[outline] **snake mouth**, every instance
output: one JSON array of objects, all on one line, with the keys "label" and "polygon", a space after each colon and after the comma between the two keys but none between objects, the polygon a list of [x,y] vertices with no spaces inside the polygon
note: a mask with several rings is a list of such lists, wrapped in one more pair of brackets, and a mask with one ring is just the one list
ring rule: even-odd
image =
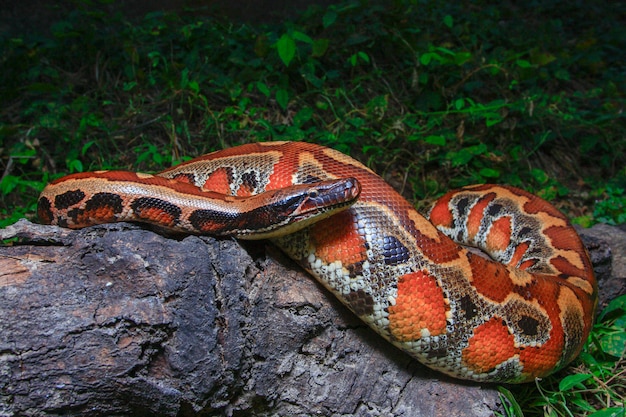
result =
[{"label": "snake mouth", "polygon": [[309,184],[312,188],[303,196],[304,198],[293,214],[299,218],[311,216],[316,216],[318,212],[323,213],[330,211],[337,211],[354,203],[361,193],[361,186],[357,178],[349,178],[323,181],[318,183]]}]

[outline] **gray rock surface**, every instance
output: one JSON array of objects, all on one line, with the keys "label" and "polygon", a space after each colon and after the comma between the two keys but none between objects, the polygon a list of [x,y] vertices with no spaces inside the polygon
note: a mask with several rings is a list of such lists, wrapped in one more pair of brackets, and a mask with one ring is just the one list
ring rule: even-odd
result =
[{"label": "gray rock surface", "polygon": [[132,415],[182,416],[203,415],[297,416],[312,415],[339,416],[489,416],[501,408],[495,388],[453,380],[427,369],[377,336],[305,273],[266,243],[241,244],[233,240],[192,237],[175,240],[129,224],[117,224],[72,231],[22,221],[0,232],[0,237],[21,236],[21,242],[0,249],[0,416],[73,415],[77,416]]},{"label": "gray rock surface", "polygon": [[626,230],[622,228],[603,224],[597,224],[588,229],[579,228],[577,229],[590,254],[598,282],[599,290],[599,296],[598,311],[601,311],[607,305],[609,301],[621,295],[626,293]]}]

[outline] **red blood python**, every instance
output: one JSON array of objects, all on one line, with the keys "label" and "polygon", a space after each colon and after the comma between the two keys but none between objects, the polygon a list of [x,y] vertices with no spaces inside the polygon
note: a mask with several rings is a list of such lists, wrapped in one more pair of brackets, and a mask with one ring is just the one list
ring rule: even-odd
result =
[{"label": "red blood python", "polygon": [[[519,383],[546,376],[564,367],[578,355],[589,334],[597,301],[597,287],[589,258],[578,236],[565,217],[546,201],[511,186],[479,185],[449,192],[434,204],[427,220],[377,175],[354,159],[329,148],[291,141],[248,144],[205,155],[152,176],[127,173],[116,174],[86,173],[62,178],[47,186],[39,200],[39,217],[45,222],[71,227],[128,219],[146,221],[195,233],[213,232],[237,235],[239,229],[273,236],[272,241],[313,275],[376,332],[429,367],[458,378],[480,381]],[[266,232],[268,218],[290,217],[281,213],[285,206],[280,199],[303,192],[307,199],[330,199],[331,215],[290,234]],[[210,210],[224,211],[224,206],[237,208],[232,225],[210,216]],[[192,221],[191,216],[202,209],[202,221]],[[319,183],[334,189],[327,198]],[[313,191],[289,188],[306,183]],[[326,206],[317,202],[303,202],[303,206]],[[285,196],[272,192],[286,188]],[[335,182],[346,177],[348,184]],[[229,203],[214,203],[220,198]]]}]

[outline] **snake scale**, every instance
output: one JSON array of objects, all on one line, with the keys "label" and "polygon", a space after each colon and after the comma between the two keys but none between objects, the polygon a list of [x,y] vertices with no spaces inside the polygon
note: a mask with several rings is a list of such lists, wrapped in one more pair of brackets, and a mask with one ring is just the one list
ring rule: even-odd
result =
[{"label": "snake scale", "polygon": [[458,378],[478,381],[520,383],[546,376],[564,367],[578,355],[591,329],[598,292],[590,260],[579,237],[564,215],[544,200],[511,186],[475,185],[447,193],[435,203],[426,219],[372,170],[340,152],[319,145],[297,142],[269,142],[248,144],[208,154],[153,175],[116,171],[75,174],[53,181],[40,195],[38,213],[43,222],[74,228],[105,222],[135,220],[196,234],[205,233],[253,239],[268,238],[315,277],[376,332],[429,367]]}]

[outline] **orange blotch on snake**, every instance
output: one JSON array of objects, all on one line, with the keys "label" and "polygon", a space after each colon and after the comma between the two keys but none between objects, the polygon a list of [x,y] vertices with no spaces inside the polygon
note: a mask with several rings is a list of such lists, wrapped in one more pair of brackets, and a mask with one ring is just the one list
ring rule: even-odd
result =
[{"label": "orange blotch on snake", "polygon": [[585,271],[579,268],[574,265],[567,259],[561,256],[557,256],[550,260],[550,262],[562,275],[569,276],[585,276]]},{"label": "orange blotch on snake", "polygon": [[182,174],[178,174],[171,178],[179,182],[191,184],[195,184],[193,180],[193,174],[188,174],[180,173]]},{"label": "orange blotch on snake", "polygon": [[488,251],[493,252],[506,250],[510,242],[512,230],[512,226],[510,217],[502,217],[494,221],[493,221],[486,238],[486,247]]},{"label": "orange blotch on snake", "polygon": [[[526,347],[525,349],[521,350],[519,355],[520,361],[523,365],[524,373],[537,377],[545,376],[553,372],[555,367],[563,355],[563,343],[557,341],[555,337],[551,336],[549,340],[544,345],[536,347]],[[561,332],[563,330],[557,330]]]},{"label": "orange blotch on snake", "polygon": [[537,262],[533,260],[527,260],[522,262],[523,257],[530,246],[528,242],[520,242],[515,248],[515,250],[510,260],[509,265],[524,270],[534,265]]},{"label": "orange blotch on snake", "polygon": [[470,253],[467,255],[469,263],[471,267],[471,284],[475,287],[477,292],[490,299],[496,302],[502,302],[510,295],[514,288],[510,273],[503,264],[498,263]]},{"label": "orange blotch on snake", "polygon": [[517,268],[521,270],[526,270],[532,267],[537,264],[538,260],[536,259],[528,259],[518,265]]},{"label": "orange blotch on snake", "polygon": [[495,197],[493,193],[485,196],[476,202],[476,203],[471,209],[468,215],[467,220],[467,227],[468,241],[473,241],[475,237],[478,233],[480,229],[481,223],[485,216],[484,212],[487,206],[492,202]]},{"label": "orange blotch on snake", "polygon": [[336,214],[329,218],[316,223],[311,229],[311,239],[314,244],[317,256],[329,264],[341,259],[342,264],[346,266],[356,264],[363,261],[367,258],[365,243],[356,228],[356,224],[350,210]]},{"label": "orange blotch on snake", "polygon": [[[75,223],[77,226],[82,225],[91,225],[99,223],[108,223],[112,222],[116,220],[116,211],[113,207],[109,206],[102,206],[95,209],[81,211],[76,217]],[[98,219],[95,223],[93,219]]]},{"label": "orange blotch on snake", "polygon": [[473,335],[469,340],[468,347],[462,350],[463,364],[476,373],[486,373],[491,371],[498,365],[513,357],[516,353],[516,349],[514,343],[514,337],[501,318],[494,317],[476,328]]},{"label": "orange blotch on snake", "polygon": [[176,223],[176,219],[164,210],[157,208],[143,208],[139,213],[139,217],[144,220],[152,223],[156,223],[165,226],[172,226]]},{"label": "orange blotch on snake", "polygon": [[449,208],[449,204],[452,194],[448,194],[437,201],[437,202],[433,207],[429,215],[429,220],[435,225],[449,228],[453,226],[453,214]]},{"label": "orange blotch on snake", "polygon": [[544,234],[550,239],[552,246],[558,249],[568,249],[577,244],[580,240],[580,239],[575,229],[570,228],[566,227],[554,226],[548,228],[544,230]]},{"label": "orange blotch on snake", "polygon": [[400,341],[406,341],[417,340],[425,336],[437,336],[445,333],[446,327],[446,312],[448,308],[442,291],[435,279],[425,272],[419,271],[401,276],[398,281],[398,292],[395,305],[389,307],[389,328],[394,338]]},{"label": "orange blotch on snake", "polygon": [[232,182],[231,175],[227,168],[221,168],[214,171],[210,174],[205,182],[202,186],[203,190],[213,191],[221,194],[230,195],[231,193],[230,183]]}]

